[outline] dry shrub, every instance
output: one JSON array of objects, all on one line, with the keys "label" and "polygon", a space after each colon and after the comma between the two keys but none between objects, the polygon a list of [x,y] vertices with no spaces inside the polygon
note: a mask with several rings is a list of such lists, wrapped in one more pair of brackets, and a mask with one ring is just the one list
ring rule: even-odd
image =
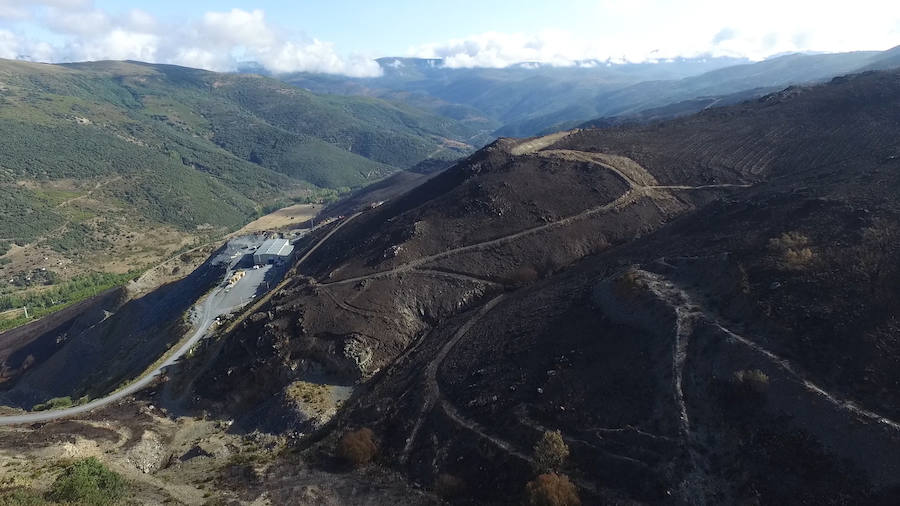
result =
[{"label": "dry shrub", "polygon": [[341,438],[338,443],[336,451],[337,456],[352,466],[357,467],[364,465],[372,461],[378,450],[372,430],[368,428],[362,428],[358,430],[345,433]]},{"label": "dry shrub", "polygon": [[801,270],[807,267],[813,259],[814,255],[811,248],[806,247],[801,249],[789,249],[784,252],[781,263],[785,267],[794,270]]},{"label": "dry shrub", "polygon": [[450,500],[458,498],[464,495],[466,488],[465,482],[460,478],[450,474],[442,473],[435,479],[434,489],[435,493],[443,499]]},{"label": "dry shrub", "polygon": [[770,380],[767,374],[757,368],[753,370],[739,370],[734,373],[734,382],[741,387],[747,388],[757,393],[764,393],[768,388]]},{"label": "dry shrub", "polygon": [[646,286],[645,282],[640,277],[640,275],[635,268],[631,268],[615,280],[615,284],[614,288],[618,296],[625,298],[635,298]]},{"label": "dry shrub", "polygon": [[534,466],[536,471],[540,473],[548,473],[558,471],[568,457],[570,452],[568,447],[564,440],[560,431],[545,431],[540,440],[534,445]]},{"label": "dry shrub", "polygon": [[777,238],[771,239],[769,242],[771,248],[778,250],[794,249],[801,248],[808,245],[810,242],[809,238],[805,235],[799,232],[793,231],[795,232],[787,232],[782,234]]},{"label": "dry shrub", "polygon": [[526,485],[525,496],[525,503],[530,506],[580,506],[581,502],[578,496],[576,486],[564,475],[558,475],[554,473],[542,474]]},{"label": "dry shrub", "polygon": [[813,250],[808,246],[810,242],[808,237],[798,232],[787,232],[776,238],[769,240],[769,249],[775,254],[778,266],[787,270],[803,270],[807,268],[815,257]]}]

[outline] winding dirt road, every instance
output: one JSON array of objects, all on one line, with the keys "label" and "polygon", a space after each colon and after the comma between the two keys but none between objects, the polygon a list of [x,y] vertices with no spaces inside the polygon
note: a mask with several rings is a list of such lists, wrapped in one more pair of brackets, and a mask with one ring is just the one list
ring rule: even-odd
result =
[{"label": "winding dirt road", "polygon": [[424,401],[410,435],[407,439],[401,458],[402,463],[406,461],[427,414],[431,411],[435,404],[441,397],[440,387],[437,378],[437,371],[449,353],[476,322],[492,309],[504,298],[503,294],[495,297],[479,308],[473,316],[455,332],[451,339],[446,342],[439,352],[429,363],[426,368],[424,378]]},{"label": "winding dirt road", "polygon": [[[226,292],[224,287],[217,285],[205,298],[201,303],[195,306],[198,316],[198,320],[193,334],[173,353],[159,365],[124,388],[102,398],[91,401],[85,404],[64,409],[26,413],[20,415],[0,416],[0,425],[9,425],[42,422],[68,417],[85,413],[110,404],[136,393],[150,384],[168,367],[172,366],[196,344],[204,336],[215,321],[217,317],[231,309],[230,307],[223,307],[220,303]],[[226,272],[225,280],[234,272],[233,265]]]},{"label": "winding dirt road", "polygon": [[[178,360],[194,347],[198,341],[204,337],[218,317],[243,305],[244,297],[236,296],[237,291],[251,293],[264,281],[262,270],[254,271],[255,286],[241,286],[233,289],[218,285],[210,291],[200,303],[193,306],[197,316],[194,333],[163,362],[151,370],[146,372],[124,388],[108,395],[81,405],[65,409],[26,413],[18,415],[0,416],[0,425],[9,425],[42,422],[79,415],[110,404],[136,393],[150,384],[167,368],[177,363]],[[223,279],[229,279],[235,271],[240,258],[231,258],[234,251],[228,249],[218,254],[222,258],[228,258],[229,262]],[[247,283],[248,275],[238,283]],[[256,246],[261,243],[263,239],[258,239]],[[246,246],[234,247],[245,250]]]}]

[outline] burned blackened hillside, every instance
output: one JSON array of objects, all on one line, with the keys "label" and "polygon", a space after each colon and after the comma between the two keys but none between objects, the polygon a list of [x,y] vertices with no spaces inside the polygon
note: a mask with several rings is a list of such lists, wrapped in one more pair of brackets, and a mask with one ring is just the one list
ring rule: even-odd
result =
[{"label": "burned blackened hillside", "polygon": [[[205,352],[213,362],[196,385],[206,404],[255,422],[247,413],[287,410],[274,402],[292,381],[323,372],[358,384],[353,396],[319,437],[323,449],[349,427],[371,427],[381,444],[380,463],[400,469],[428,487],[441,475],[453,475],[477,501],[518,502],[524,483],[533,477],[533,446],[545,430],[560,430],[572,453],[560,471],[570,476],[585,503],[890,503],[900,487],[900,347],[897,309],[900,224],[900,72],[880,72],[840,78],[824,86],[788,90],[750,102],[668,122],[620,129],[572,131],[524,141],[501,139],[400,198],[350,216],[310,238],[311,253],[296,266],[297,275],[220,345]],[[295,428],[308,429],[299,418],[286,418]]]}]

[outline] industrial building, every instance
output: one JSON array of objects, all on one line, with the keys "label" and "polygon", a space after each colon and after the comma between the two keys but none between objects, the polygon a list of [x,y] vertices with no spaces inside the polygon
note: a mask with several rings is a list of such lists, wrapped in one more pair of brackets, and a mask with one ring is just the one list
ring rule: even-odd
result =
[{"label": "industrial building", "polygon": [[293,245],[287,239],[268,239],[262,243],[254,253],[253,258],[255,265],[262,265],[286,262],[290,257],[294,249]]}]

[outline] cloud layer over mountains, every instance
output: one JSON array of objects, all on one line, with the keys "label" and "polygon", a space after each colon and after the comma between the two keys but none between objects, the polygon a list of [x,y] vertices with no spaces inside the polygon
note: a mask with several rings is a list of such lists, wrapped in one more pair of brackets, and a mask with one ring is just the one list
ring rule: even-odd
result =
[{"label": "cloud layer over mountains", "polygon": [[443,58],[448,67],[502,67],[516,63],[533,61],[569,66],[587,60],[642,62],[679,57],[724,56],[761,60],[772,55],[793,52],[844,52],[863,49],[883,50],[900,44],[900,3],[892,0],[858,0],[851,4],[831,4],[809,0],[786,2],[779,0],[757,0],[753,2],[727,2],[704,0],[667,1],[653,0],[597,0],[592,7],[573,12],[573,25],[588,26],[589,35],[569,29],[548,29],[535,33],[508,33],[488,32],[457,39],[411,47],[410,52],[418,57]]},{"label": "cloud layer over mountains", "polygon": [[[565,66],[589,61],[636,62],[708,55],[761,59],[775,54],[799,51],[843,52],[858,49],[885,49],[900,43],[900,2],[880,0],[861,0],[839,8],[805,0],[791,2],[760,0],[739,6],[732,2],[635,0],[627,2],[600,0],[577,10],[571,26],[528,32],[489,31],[441,41],[410,45],[407,55],[444,59],[447,67],[502,67],[521,62],[540,62]],[[221,71],[234,70],[239,62],[254,61],[274,72],[308,71],[361,77],[379,75],[382,71],[372,58],[386,54],[347,54],[332,43],[281,26],[289,20],[274,21],[261,9],[233,9],[207,12],[186,19],[164,20],[140,8],[114,13],[96,6],[93,0],[0,0],[0,57],[52,62],[115,59],[129,59],[183,65]],[[383,30],[398,30],[402,24],[416,21],[412,15],[397,15],[396,26],[384,26]],[[347,31],[366,20],[343,18]],[[512,17],[536,15],[524,5],[520,12],[509,12]],[[377,39],[365,51],[379,51]]]},{"label": "cloud layer over mountains", "polygon": [[290,33],[271,23],[262,10],[233,9],[219,12],[205,12],[200,19],[188,20],[179,26],[171,26],[162,23],[150,13],[135,8],[122,15],[113,15],[96,7],[88,0],[0,0],[0,20],[31,20],[50,33],[40,39],[0,27],[0,58],[23,58],[46,62],[124,59],[176,64],[221,71],[233,70],[239,61],[255,61],[274,72],[307,71],[362,76],[378,75],[381,69],[371,58],[339,54],[333,44],[298,33]]}]

